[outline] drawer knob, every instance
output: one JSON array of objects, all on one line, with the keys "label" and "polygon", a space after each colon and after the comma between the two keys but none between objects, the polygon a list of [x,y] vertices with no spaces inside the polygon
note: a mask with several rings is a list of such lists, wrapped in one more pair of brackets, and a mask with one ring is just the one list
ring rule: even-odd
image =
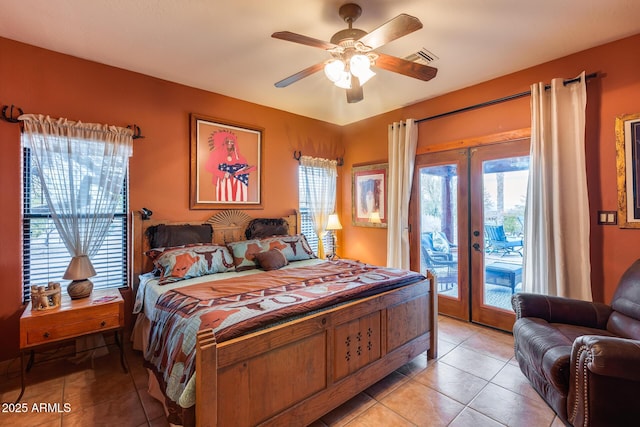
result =
[{"label": "drawer knob", "polygon": [[102,327],[106,326],[106,321],[102,321],[100,324],[101,328]]},{"label": "drawer knob", "polygon": [[50,335],[49,332],[45,332],[43,335],[44,338],[49,338]]}]

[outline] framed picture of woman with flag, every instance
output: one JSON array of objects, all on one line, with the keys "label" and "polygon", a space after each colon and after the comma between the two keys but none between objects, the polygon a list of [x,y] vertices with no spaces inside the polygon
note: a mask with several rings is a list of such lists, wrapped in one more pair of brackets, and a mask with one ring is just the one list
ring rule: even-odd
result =
[{"label": "framed picture of woman with flag", "polygon": [[230,208],[253,209],[262,208],[261,193],[261,154],[263,129],[243,124],[226,122],[213,118],[191,114],[191,160],[190,205],[191,209],[226,209]]}]

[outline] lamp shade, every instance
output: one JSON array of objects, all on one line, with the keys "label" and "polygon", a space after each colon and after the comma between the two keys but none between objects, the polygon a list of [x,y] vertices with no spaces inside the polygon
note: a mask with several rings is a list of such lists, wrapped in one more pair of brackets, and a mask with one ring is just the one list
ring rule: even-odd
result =
[{"label": "lamp shade", "polygon": [[343,89],[350,89],[351,87],[351,75],[348,71],[344,71],[340,79],[334,83],[337,87],[339,87]]},{"label": "lamp shade", "polygon": [[361,85],[367,82],[371,77],[375,76],[375,73],[370,69],[371,63],[370,59],[366,55],[358,54],[352,56],[350,60],[350,67],[351,73],[359,79]]},{"label": "lamp shade", "polygon": [[63,276],[63,279],[72,280],[83,280],[96,275],[96,272],[90,260],[86,255],[73,257]]},{"label": "lamp shade", "polygon": [[344,72],[345,74],[345,64],[341,61],[337,59],[333,59],[328,61],[327,61],[324,67],[324,71],[326,76],[334,83],[340,81],[343,77]]},{"label": "lamp shade", "polygon": [[342,228],[338,215],[334,213],[335,214],[330,214],[328,220],[326,228],[326,230],[341,230]]}]

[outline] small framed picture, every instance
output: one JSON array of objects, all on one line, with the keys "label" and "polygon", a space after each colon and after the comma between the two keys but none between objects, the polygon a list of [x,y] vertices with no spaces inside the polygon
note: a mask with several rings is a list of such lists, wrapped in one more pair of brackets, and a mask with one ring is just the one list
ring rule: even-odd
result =
[{"label": "small framed picture", "polygon": [[387,182],[388,164],[386,163],[358,166],[354,166],[352,170],[352,224],[356,226],[387,228]]}]

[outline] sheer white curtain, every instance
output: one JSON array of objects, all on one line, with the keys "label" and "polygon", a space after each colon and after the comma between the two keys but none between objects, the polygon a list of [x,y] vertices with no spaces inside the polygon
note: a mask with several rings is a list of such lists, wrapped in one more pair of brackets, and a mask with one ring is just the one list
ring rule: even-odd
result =
[{"label": "sheer white curtain", "polygon": [[301,156],[300,160],[303,184],[306,189],[314,229],[318,237],[318,258],[325,258],[323,238],[326,233],[326,227],[329,215],[333,213],[335,209],[336,195],[337,161],[307,156]]},{"label": "sheer white curtain", "polygon": [[122,187],[128,166],[128,160],[132,153],[132,138],[133,132],[129,129],[106,125],[70,121],[63,118],[53,119],[48,116],[27,114],[20,116],[24,126],[23,141],[24,147],[29,148],[32,162],[39,177],[43,193],[57,229],[69,252],[74,258],[86,256],[90,258],[98,251],[106,235],[121,197]]},{"label": "sheer white curtain", "polygon": [[389,160],[388,177],[387,216],[387,267],[410,269],[410,251],[408,227],[409,205],[418,135],[417,123],[412,119],[407,119],[406,122],[395,122],[388,126]]},{"label": "sheer white curtain", "polygon": [[530,171],[525,214],[525,239],[523,275],[523,291],[561,296],[591,301],[589,229],[589,211],[586,174],[585,149],[585,123],[586,91],[585,74],[581,73],[580,83],[564,85],[562,79],[554,79],[548,91],[543,83],[533,84],[531,104],[532,117]]}]

